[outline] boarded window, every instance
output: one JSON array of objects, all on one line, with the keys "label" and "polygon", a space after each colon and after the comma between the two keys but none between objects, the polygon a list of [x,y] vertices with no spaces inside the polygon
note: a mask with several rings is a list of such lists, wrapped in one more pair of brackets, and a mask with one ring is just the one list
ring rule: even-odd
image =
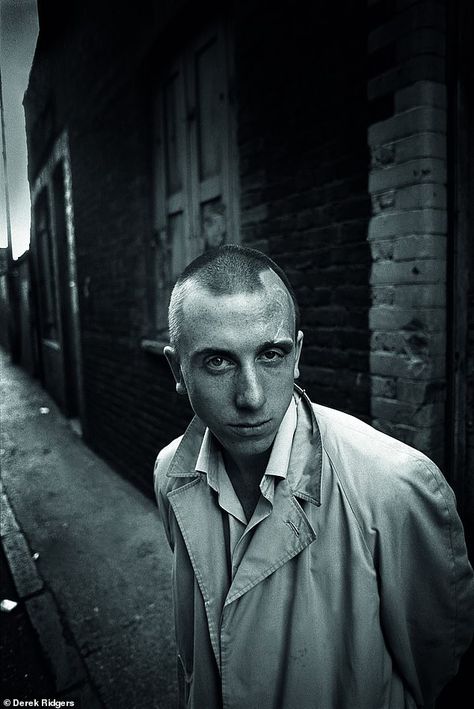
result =
[{"label": "boarded window", "polygon": [[165,336],[167,326],[167,307],[170,293],[177,276],[190,261],[205,250],[238,239],[237,206],[237,182],[232,108],[230,95],[229,46],[223,27],[216,27],[201,35],[170,65],[163,77],[155,103],[154,169],[154,216],[155,238],[153,318],[155,333]]}]

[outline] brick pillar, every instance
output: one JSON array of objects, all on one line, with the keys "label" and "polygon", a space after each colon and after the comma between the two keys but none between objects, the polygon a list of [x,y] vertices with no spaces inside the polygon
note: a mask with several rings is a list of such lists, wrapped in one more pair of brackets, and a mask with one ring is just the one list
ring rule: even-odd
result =
[{"label": "brick pillar", "polygon": [[375,426],[422,450],[442,466],[444,454],[446,311],[446,247],[447,225],[446,185],[447,177],[446,150],[445,11],[439,1],[417,2],[406,0],[370,2],[368,4],[372,25],[369,32],[369,68],[368,93],[374,121],[369,127],[368,138],[371,154],[369,189],[372,201],[372,214],[368,234],[372,256],[371,284],[372,298],[369,320],[371,332],[371,416]]}]

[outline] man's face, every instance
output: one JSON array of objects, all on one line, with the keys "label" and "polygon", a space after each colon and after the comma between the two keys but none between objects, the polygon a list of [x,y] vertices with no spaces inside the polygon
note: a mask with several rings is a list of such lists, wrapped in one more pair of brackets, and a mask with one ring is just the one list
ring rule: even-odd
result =
[{"label": "man's face", "polygon": [[166,353],[178,383],[178,390],[185,388],[194,411],[209,428],[235,462],[243,462],[269,451],[292,396],[294,379],[299,375],[298,366],[303,336],[300,331],[295,344],[293,303],[280,278],[270,270],[259,274],[264,288],[256,292],[217,296],[198,286],[185,299],[183,306],[182,334],[178,354],[170,347]]}]

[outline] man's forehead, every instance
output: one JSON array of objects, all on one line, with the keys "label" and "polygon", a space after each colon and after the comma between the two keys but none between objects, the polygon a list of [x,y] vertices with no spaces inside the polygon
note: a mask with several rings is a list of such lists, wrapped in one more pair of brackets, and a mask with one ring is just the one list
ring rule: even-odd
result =
[{"label": "man's forehead", "polygon": [[182,304],[182,344],[190,351],[204,347],[213,346],[224,348],[232,343],[240,342],[249,346],[257,341],[268,342],[284,338],[294,338],[294,312],[293,303],[282,281],[272,272],[263,272],[261,282],[261,288],[251,291],[241,291],[225,294],[216,294],[195,282],[193,289],[188,289]]},{"label": "man's forehead", "polygon": [[259,274],[260,287],[249,289],[244,286],[221,293],[215,292],[195,279],[191,279],[187,286],[185,295],[182,302],[183,315],[193,315],[197,309],[215,312],[216,307],[248,311],[249,315],[263,308],[268,311],[287,312],[290,316],[294,315],[294,306],[290,295],[283,282],[277,274],[268,269]]}]

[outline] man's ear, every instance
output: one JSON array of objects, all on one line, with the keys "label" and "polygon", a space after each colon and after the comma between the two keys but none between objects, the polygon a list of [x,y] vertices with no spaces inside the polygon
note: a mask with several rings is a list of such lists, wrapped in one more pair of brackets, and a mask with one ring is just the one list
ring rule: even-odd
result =
[{"label": "man's ear", "polygon": [[170,346],[165,346],[163,351],[176,381],[176,390],[178,394],[182,395],[186,395],[186,388],[182,374],[179,357],[174,347]]},{"label": "man's ear", "polygon": [[294,375],[294,380],[298,379],[300,375],[299,368],[299,364],[304,336],[303,332],[299,329],[297,336],[295,346],[295,352]]}]

